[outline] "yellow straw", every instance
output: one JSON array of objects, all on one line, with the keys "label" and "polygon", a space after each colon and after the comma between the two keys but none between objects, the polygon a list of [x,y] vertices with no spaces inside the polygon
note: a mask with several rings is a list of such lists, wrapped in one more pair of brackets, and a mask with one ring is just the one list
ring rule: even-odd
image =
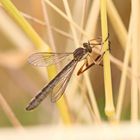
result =
[{"label": "yellow straw", "polygon": [[[110,59],[110,55],[108,49],[109,49],[108,44],[108,39],[103,45],[103,53],[105,50],[105,53],[103,59],[104,71],[104,75],[105,91],[105,113],[110,121],[110,119],[112,120],[114,116],[115,112],[113,100],[112,91],[112,83],[111,76]],[[107,40],[106,39],[108,35],[107,17],[106,6],[106,0],[101,0],[100,3],[101,1],[100,5],[101,9],[101,20],[102,36],[103,40]]]}]

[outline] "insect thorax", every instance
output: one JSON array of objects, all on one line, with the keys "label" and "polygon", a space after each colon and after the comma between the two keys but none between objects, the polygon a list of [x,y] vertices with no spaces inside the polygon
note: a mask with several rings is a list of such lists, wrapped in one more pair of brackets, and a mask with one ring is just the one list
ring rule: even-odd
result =
[{"label": "insect thorax", "polygon": [[73,55],[75,60],[80,61],[84,56],[87,52],[85,48],[78,48],[74,51]]}]

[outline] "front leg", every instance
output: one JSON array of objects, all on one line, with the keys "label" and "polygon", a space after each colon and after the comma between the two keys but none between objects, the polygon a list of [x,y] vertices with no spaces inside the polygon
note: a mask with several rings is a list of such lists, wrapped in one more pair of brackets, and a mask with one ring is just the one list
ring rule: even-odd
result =
[{"label": "front leg", "polygon": [[[86,61],[81,67],[77,73],[77,75],[80,75],[81,74],[94,65],[98,65],[103,66],[101,63],[101,62],[103,58],[104,53],[105,55],[105,51],[103,54],[97,56],[95,60],[89,65],[87,58]],[[84,69],[85,64],[86,66]]]},{"label": "front leg", "polygon": [[78,75],[82,74],[84,71],[83,70],[84,66],[88,67],[89,66],[87,58],[86,58],[84,63],[78,71],[77,74]]}]

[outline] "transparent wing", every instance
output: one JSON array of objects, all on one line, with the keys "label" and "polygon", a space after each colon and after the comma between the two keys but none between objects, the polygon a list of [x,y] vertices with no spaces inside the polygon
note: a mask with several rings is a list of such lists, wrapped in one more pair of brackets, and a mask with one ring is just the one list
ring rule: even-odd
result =
[{"label": "transparent wing", "polygon": [[63,95],[69,81],[74,70],[76,66],[77,62],[76,62],[68,69],[67,70],[59,81],[52,90],[51,95],[51,102],[55,102],[60,99],[61,96]]},{"label": "transparent wing", "polygon": [[28,61],[29,63],[36,66],[43,67],[48,66],[52,64],[56,64],[64,60],[73,53],[69,52],[71,53],[60,53],[46,52],[38,52],[40,53],[35,53],[30,56],[29,55]]}]

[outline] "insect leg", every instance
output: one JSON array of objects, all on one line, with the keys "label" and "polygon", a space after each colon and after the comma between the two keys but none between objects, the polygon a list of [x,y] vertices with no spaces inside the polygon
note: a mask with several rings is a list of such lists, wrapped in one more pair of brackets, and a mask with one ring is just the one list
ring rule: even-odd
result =
[{"label": "insect leg", "polygon": [[[80,75],[81,74],[94,65],[98,65],[103,66],[101,63],[103,56],[105,53],[105,52],[102,54],[97,56],[95,60],[89,65],[90,64],[86,65],[86,68],[84,70],[83,67],[84,67],[86,63],[85,62],[79,70],[77,74],[78,75]],[[87,62],[88,62],[88,61],[87,60]]]},{"label": "insect leg", "polygon": [[86,58],[84,63],[79,70],[78,69],[77,75],[79,75],[84,72],[83,71],[84,66],[88,67],[89,66],[88,61]]}]

